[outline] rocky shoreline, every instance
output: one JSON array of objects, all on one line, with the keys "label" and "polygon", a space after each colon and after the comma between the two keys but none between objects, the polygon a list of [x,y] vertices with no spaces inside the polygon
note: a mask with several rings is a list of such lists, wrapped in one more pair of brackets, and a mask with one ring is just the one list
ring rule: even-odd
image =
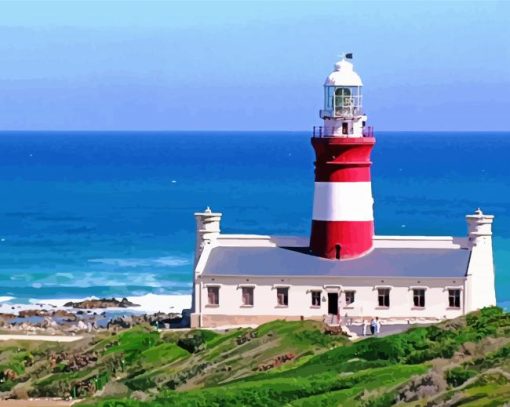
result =
[{"label": "rocky shoreline", "polygon": [[105,298],[101,299],[92,299],[76,302],[69,302],[64,304],[64,307],[69,307],[77,309],[87,309],[110,308],[121,308],[140,307],[140,304],[135,304],[131,302],[126,298],[122,298],[120,301],[114,298],[108,299]]},{"label": "rocky shoreline", "polygon": [[0,329],[9,332],[19,332],[42,333],[52,335],[71,334],[97,331],[107,329],[129,328],[139,324],[149,324],[159,329],[187,327],[189,312],[177,313],[173,312],[169,313],[162,312],[152,313],[144,313],[130,309],[140,306],[124,298],[118,300],[114,298],[104,298],[100,299],[90,299],[82,301],[65,303],[62,309],[48,304],[35,304],[40,308],[34,308],[18,310],[11,306],[12,312],[0,312]]}]

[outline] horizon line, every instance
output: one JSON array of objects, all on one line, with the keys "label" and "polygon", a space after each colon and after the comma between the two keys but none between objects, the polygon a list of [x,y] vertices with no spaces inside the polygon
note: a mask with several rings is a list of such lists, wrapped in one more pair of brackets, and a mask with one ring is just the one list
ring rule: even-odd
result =
[{"label": "horizon line", "polygon": [[[162,129],[107,129],[103,130],[99,129],[93,129],[89,130],[85,129],[33,129],[29,130],[23,129],[1,129],[0,133],[41,133],[45,132],[58,133],[137,133],[141,132],[150,133],[206,133],[204,132],[213,133],[266,133],[270,132],[289,133],[312,133],[312,130],[277,130],[273,129],[255,130],[239,130],[215,129],[211,130],[199,129],[195,130],[171,129],[166,130]],[[374,130],[374,133],[459,133],[506,133],[510,132],[510,129],[506,130],[393,130]]]}]

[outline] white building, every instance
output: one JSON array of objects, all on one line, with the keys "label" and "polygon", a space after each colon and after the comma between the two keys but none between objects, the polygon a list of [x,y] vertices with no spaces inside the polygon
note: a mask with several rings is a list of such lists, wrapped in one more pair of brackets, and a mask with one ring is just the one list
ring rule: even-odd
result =
[{"label": "white building", "polygon": [[496,304],[492,247],[492,216],[483,214],[481,210],[467,216],[468,234],[464,237],[438,236],[374,236],[370,171],[370,153],[375,141],[372,131],[366,125],[367,117],[362,110],[361,79],[354,71],[349,57],[335,64],[335,71],[326,78],[324,108],[320,113],[325,126],[314,130],[312,141],[316,154],[314,205],[310,238],[254,235],[225,235],[220,232],[221,213],[214,213],[209,209],[196,215],[197,229],[193,300],[191,322],[192,327],[211,327],[256,325],[276,319],[296,320],[305,319],[323,320],[329,323],[357,322],[377,316],[385,323],[425,323],[456,317],[471,311]]}]

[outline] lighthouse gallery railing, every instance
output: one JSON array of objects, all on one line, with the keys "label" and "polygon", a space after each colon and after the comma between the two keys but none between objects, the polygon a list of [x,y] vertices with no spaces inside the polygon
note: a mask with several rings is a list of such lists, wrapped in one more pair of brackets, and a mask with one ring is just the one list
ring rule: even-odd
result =
[{"label": "lighthouse gallery railing", "polygon": [[[331,137],[335,136],[333,134],[332,127],[318,126],[313,126],[313,137],[316,138],[327,137]],[[368,126],[364,128],[363,129],[363,137],[374,137],[374,131],[373,126]],[[336,135],[335,137],[340,137]],[[346,137],[349,135],[345,135]]]}]

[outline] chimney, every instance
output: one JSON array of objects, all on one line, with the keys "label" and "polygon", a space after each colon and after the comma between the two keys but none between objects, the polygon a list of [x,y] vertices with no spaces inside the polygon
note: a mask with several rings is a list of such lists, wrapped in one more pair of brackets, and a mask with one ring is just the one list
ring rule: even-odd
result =
[{"label": "chimney", "polygon": [[474,214],[467,215],[466,219],[468,227],[468,239],[471,247],[482,245],[492,245],[492,225],[494,217],[493,215],[485,215],[479,207]]},{"label": "chimney", "polygon": [[198,212],[194,214],[196,219],[196,237],[195,260],[195,266],[199,259],[204,247],[208,244],[212,243],[220,234],[220,224],[222,213],[218,213],[212,212],[208,206],[203,212]]}]

